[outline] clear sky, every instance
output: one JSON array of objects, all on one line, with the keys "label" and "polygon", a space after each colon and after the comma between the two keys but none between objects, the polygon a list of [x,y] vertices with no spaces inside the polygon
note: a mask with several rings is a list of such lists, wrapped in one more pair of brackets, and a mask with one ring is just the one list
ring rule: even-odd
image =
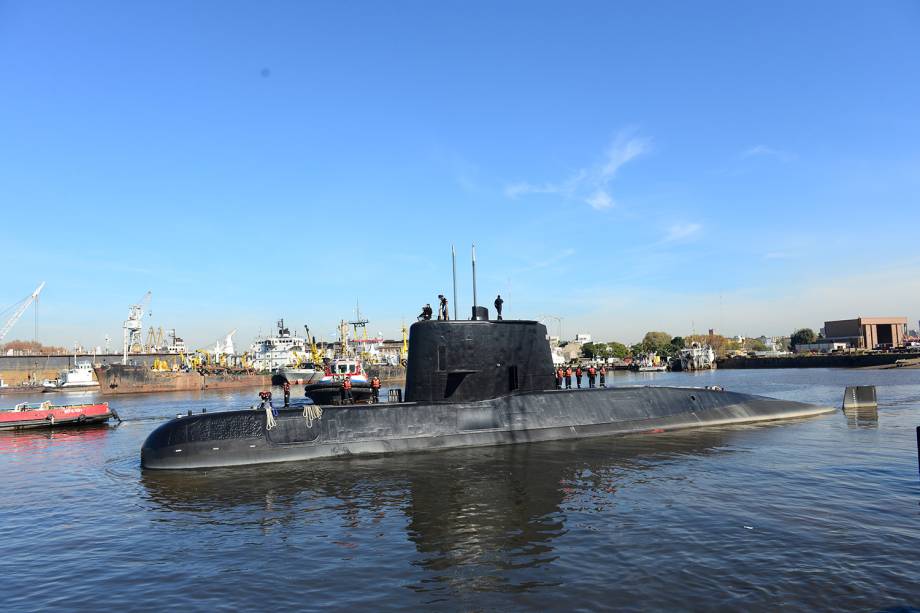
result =
[{"label": "clear sky", "polygon": [[[101,346],[105,333],[119,340],[128,305],[152,289],[151,324],[177,329],[194,346],[205,346],[235,327],[244,343],[281,317],[329,338],[338,318],[351,317],[358,299],[373,331],[392,337],[441,291],[451,296],[450,245],[457,245],[461,314],[471,307],[469,247],[477,243],[480,303],[503,294],[507,317],[561,316],[564,336],[587,331],[604,340],[637,341],[649,328],[684,334],[712,327],[725,334],[776,334],[857,315],[920,315],[920,5],[916,2],[227,2],[0,2],[0,237],[3,246],[0,309],[17,301],[47,280],[40,307],[38,341]],[[33,336],[29,313],[6,340]]]}]

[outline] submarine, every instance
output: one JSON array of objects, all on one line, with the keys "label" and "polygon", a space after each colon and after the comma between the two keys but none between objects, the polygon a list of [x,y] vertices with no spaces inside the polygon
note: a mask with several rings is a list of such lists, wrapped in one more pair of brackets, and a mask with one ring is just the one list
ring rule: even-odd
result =
[{"label": "submarine", "polygon": [[833,412],[834,408],[710,388],[634,386],[561,390],[556,388],[546,326],[530,320],[489,320],[487,308],[475,306],[471,320],[422,320],[411,325],[404,401],[361,405],[310,405],[273,411],[248,409],[180,416],[163,424],[150,433],[141,448],[141,467],[152,470],[195,469],[349,456],[524,443],[691,428],[808,417]]}]

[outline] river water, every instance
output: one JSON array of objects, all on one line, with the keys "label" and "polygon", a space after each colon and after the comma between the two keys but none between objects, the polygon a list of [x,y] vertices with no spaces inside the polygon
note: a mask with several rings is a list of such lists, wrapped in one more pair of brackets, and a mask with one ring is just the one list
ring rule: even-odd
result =
[{"label": "river water", "polygon": [[[111,402],[125,420],[119,427],[0,434],[0,610],[307,610],[325,608],[488,610],[529,609],[824,609],[869,610],[920,605],[920,490],[915,428],[920,423],[920,370],[737,370],[706,373],[617,374],[613,384],[723,385],[727,389],[839,406],[846,384],[878,385],[878,414],[843,414],[766,425],[725,427],[661,434],[186,472],[140,471],[138,450],[147,433],[176,412],[240,408],[253,404],[255,390],[114,397]],[[69,402],[94,398],[93,394],[68,396]]]}]

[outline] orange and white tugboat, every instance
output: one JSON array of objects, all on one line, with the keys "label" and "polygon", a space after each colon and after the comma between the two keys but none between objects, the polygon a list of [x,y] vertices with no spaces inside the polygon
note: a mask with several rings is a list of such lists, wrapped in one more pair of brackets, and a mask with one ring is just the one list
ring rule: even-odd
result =
[{"label": "orange and white tugboat", "polygon": [[19,403],[12,409],[0,410],[0,429],[17,429],[84,425],[104,423],[113,417],[119,419],[117,413],[106,403],[66,405],[54,405],[49,401],[37,403]]}]

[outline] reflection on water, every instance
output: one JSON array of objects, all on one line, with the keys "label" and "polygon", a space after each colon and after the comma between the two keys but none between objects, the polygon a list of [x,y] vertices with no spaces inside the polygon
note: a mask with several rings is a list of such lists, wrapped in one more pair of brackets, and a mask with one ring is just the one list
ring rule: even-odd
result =
[{"label": "reflection on water", "polygon": [[[140,471],[138,453],[142,441],[155,426],[177,412],[236,408],[252,404],[252,391],[174,394],[118,399],[117,408],[126,421],[117,427],[0,434],[0,525],[15,538],[0,540],[0,558],[12,568],[32,568],[38,560],[57,571],[38,582],[28,573],[4,574],[4,610],[117,608],[127,610],[201,609],[438,608],[473,610],[604,608],[875,609],[914,603],[920,571],[916,550],[920,521],[914,428],[920,421],[920,373],[813,371],[733,371],[692,377],[692,383],[836,405],[846,384],[879,384],[880,410],[774,424],[488,448],[181,472]],[[666,373],[654,383],[685,383],[690,379]]]},{"label": "reflection on water", "polygon": [[400,509],[408,517],[408,536],[424,556],[419,563],[434,569],[464,561],[485,559],[500,568],[519,563],[513,559],[495,557],[498,551],[538,554],[529,563],[537,564],[552,551],[552,540],[565,532],[561,505],[587,485],[613,500],[621,473],[652,470],[658,460],[681,456],[710,454],[727,445],[734,432],[716,430],[665,436],[550,443],[401,455],[382,458],[318,461],[180,473],[144,470],[140,478],[149,500],[158,507],[192,513],[212,513],[257,505],[270,515],[294,515],[301,500],[334,498],[342,502],[334,508],[344,525],[355,527],[358,508],[377,514],[392,504],[392,492],[400,492]]},{"label": "reflection on water", "polygon": [[[586,491],[592,491],[590,503],[594,509],[615,507],[617,490],[632,481],[654,481],[656,466],[676,458],[703,457],[729,447],[734,431],[718,430],[652,437],[641,437],[446,451],[379,458],[323,461],[183,473],[146,471],[140,477],[148,499],[155,507],[234,523],[257,508],[273,529],[296,530],[304,501],[324,501],[323,509],[349,531],[360,531],[392,511],[406,516],[405,533],[418,552],[412,563],[432,574],[408,587],[417,592],[430,592],[448,597],[471,591],[528,591],[541,586],[559,585],[559,581],[537,575],[534,571],[556,562],[555,541],[567,533],[566,513],[571,505],[581,505]],[[344,548],[359,548],[360,543],[344,537],[337,542]],[[513,571],[523,576],[517,581],[506,574]],[[476,571],[456,574],[462,568]]]},{"label": "reflection on water", "polygon": [[0,454],[33,453],[50,448],[52,442],[58,445],[70,442],[80,445],[82,451],[85,447],[94,445],[94,441],[98,445],[112,427],[105,424],[91,424],[78,427],[68,427],[29,429],[16,431],[12,430],[0,431]]},{"label": "reflection on water", "polygon": [[878,426],[879,416],[877,408],[866,408],[844,409],[843,412],[847,418],[847,422],[850,427],[856,427],[875,428]]}]

